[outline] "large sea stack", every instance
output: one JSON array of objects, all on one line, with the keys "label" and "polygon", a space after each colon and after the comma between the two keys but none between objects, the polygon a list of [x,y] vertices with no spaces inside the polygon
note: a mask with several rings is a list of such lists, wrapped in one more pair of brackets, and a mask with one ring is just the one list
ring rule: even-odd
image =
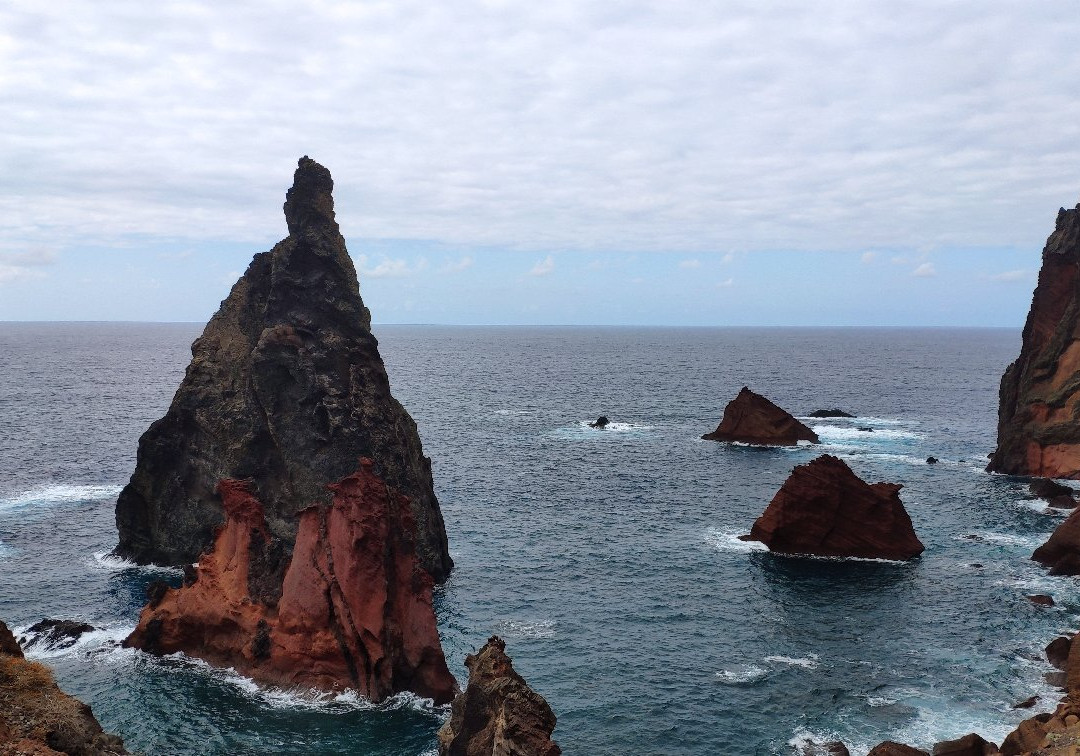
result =
[{"label": "large sea stack", "polygon": [[356,472],[359,457],[373,458],[378,475],[410,500],[418,560],[436,582],[446,579],[452,566],[442,517],[433,489],[430,461],[424,456],[414,421],[392,395],[375,336],[370,333],[370,314],[360,297],[356,273],[335,219],[330,172],[306,156],[301,159],[283,207],[290,235],[268,252],[257,254],[192,347],[193,359],[166,415],[141,436],[135,472],[119,497],[115,514],[120,538],[115,553],[139,563],[189,565],[210,547],[224,516],[216,486],[224,479],[246,480],[259,502],[279,553],[267,553],[260,567],[261,583],[255,590],[256,598],[275,600],[299,523],[298,513],[311,505],[330,505],[330,485]]},{"label": "large sea stack", "polygon": [[800,441],[819,443],[819,437],[810,429],[774,403],[744,386],[735,399],[726,406],[722,419],[715,431],[704,435],[701,439],[725,442],[738,442],[756,445],[795,446]]},{"label": "large sea stack", "polygon": [[446,703],[457,689],[442,654],[432,604],[432,582],[446,577],[451,567],[443,523],[414,421],[392,396],[351,260],[334,219],[331,175],[322,165],[302,158],[284,206],[290,235],[269,252],[258,254],[192,347],[193,360],[166,416],[153,424],[140,440],[136,470],[117,502],[118,554],[143,562],[189,565],[184,588],[155,587],[128,644],[155,654],[181,651],[279,685],[358,690],[375,701],[405,690]]},{"label": "large sea stack", "polygon": [[807,464],[796,467],[753,526],[747,540],[762,541],[772,552],[835,557],[852,557],[907,560],[920,554],[925,548],[915,534],[911,521],[899,497],[900,485],[888,483],[866,484],[839,458],[824,454]]},{"label": "large sea stack", "polygon": [[1048,238],[1042,254],[1042,264],[1030,311],[1023,332],[1021,353],[1018,359],[1008,367],[1001,381],[997,448],[987,469],[992,472],[1060,478],[1080,478],[1080,208],[1079,204],[1076,209],[1059,211],[1054,232]]}]

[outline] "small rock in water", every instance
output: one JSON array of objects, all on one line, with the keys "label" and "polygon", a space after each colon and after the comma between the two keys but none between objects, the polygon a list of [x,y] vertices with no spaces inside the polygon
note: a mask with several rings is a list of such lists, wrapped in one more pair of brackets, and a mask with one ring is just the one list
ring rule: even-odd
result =
[{"label": "small rock in water", "polygon": [[807,739],[795,746],[795,753],[799,756],[850,756],[850,753],[845,744],[839,741],[833,741],[820,744],[809,739]]},{"label": "small rock in water", "polygon": [[851,418],[856,416],[839,409],[835,408],[833,409],[820,409],[812,412],[807,416],[817,418],[831,418],[835,417],[844,418]]},{"label": "small rock in water", "polygon": [[600,416],[595,422],[589,423],[589,427],[602,429],[610,424],[609,418],[605,416]]},{"label": "small rock in water", "polygon": [[937,464],[939,460],[935,457],[931,456],[927,458],[926,463],[929,464]]},{"label": "small rock in water", "polygon": [[1031,708],[1038,702],[1039,698],[1038,696],[1032,696],[1022,701],[1017,703],[1012,706],[1012,709],[1022,709]]},{"label": "small rock in water", "polygon": [[972,563],[970,566],[973,568],[978,569],[982,569],[984,565],[980,563]]},{"label": "small rock in water", "polygon": [[61,620],[45,619],[28,628],[28,641],[24,644],[28,649],[39,644],[48,648],[63,649],[74,645],[80,636],[95,629],[92,625],[72,620]]},{"label": "small rock in water", "polygon": [[857,430],[863,432],[874,432],[874,428],[866,426],[868,427],[858,427]]},{"label": "small rock in water", "polygon": [[1055,602],[1051,596],[1044,594],[1035,594],[1033,595],[1028,595],[1026,598],[1034,604],[1044,606],[1054,606]]}]

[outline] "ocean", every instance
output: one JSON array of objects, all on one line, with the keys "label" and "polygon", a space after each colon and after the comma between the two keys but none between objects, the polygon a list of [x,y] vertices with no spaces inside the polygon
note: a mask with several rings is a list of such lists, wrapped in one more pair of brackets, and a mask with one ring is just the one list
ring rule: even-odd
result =
[{"label": "ocean", "polygon": [[[503,637],[516,668],[559,716],[555,737],[567,754],[788,754],[799,738],[841,739],[859,755],[886,738],[922,747],[975,730],[999,742],[1029,711],[1011,705],[1038,694],[1037,712],[1055,707],[1041,648],[1080,618],[1080,592],[1074,579],[1050,577],[1028,557],[1062,519],[1026,494],[1026,481],[982,471],[995,442],[998,380],[1021,346],[1019,329],[624,328],[376,326],[393,392],[416,420],[433,472],[457,569],[434,598],[449,667],[465,683],[463,659],[494,633]],[[447,709],[406,695],[375,706],[353,696],[326,697],[260,688],[242,677],[181,656],[154,658],[116,645],[134,626],[149,581],[178,575],[113,559],[115,497],[133,470],[138,436],[169,406],[201,324],[0,323],[0,617],[19,632],[44,617],[82,619],[100,628],[66,650],[32,650],[29,655],[51,666],[62,688],[89,703],[106,729],[122,735],[130,749],[152,754],[431,754]],[[839,455],[867,481],[895,481],[926,552],[912,563],[784,558],[739,541],[795,466],[824,453]],[[856,419],[808,420],[823,444],[789,449],[763,449],[701,441],[744,384],[799,416],[834,406],[859,415]],[[1037,608],[1024,596],[1050,592],[1058,606]],[[587,427],[600,414],[614,421],[604,431]]]}]

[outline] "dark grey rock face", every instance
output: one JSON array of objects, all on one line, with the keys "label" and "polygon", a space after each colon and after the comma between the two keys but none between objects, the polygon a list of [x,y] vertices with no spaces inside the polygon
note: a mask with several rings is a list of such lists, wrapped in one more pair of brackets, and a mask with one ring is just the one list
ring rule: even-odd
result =
[{"label": "dark grey rock face", "polygon": [[282,545],[261,550],[266,586],[252,586],[254,596],[274,603],[297,529],[296,513],[312,504],[331,501],[327,485],[355,472],[360,456],[374,458],[378,475],[410,498],[420,562],[437,582],[446,579],[452,567],[442,516],[433,489],[430,460],[424,456],[414,420],[392,396],[376,338],[370,333],[370,314],[360,297],[356,272],[334,217],[331,176],[327,169],[304,156],[283,205],[290,235],[268,252],[257,254],[192,347],[193,359],[166,415],[151,426],[140,439],[135,473],[117,500],[116,517],[120,540],[115,553],[139,563],[190,564],[212,544],[215,529],[223,522],[222,505],[214,491],[220,479],[249,479],[266,510],[267,525]]}]

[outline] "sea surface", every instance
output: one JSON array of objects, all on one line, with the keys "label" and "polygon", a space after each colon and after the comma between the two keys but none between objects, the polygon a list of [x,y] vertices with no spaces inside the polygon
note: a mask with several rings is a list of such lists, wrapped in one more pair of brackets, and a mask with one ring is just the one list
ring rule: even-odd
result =
[{"label": "sea surface", "polygon": [[[1074,579],[1048,577],[1028,557],[1062,518],[1027,496],[1024,481],[982,471],[994,443],[998,380],[1020,348],[1019,330],[965,329],[528,328],[375,326],[395,395],[416,419],[433,471],[457,569],[435,597],[439,626],[452,671],[465,682],[464,657],[494,633],[504,637],[516,667],[559,715],[555,736],[567,754],[787,754],[798,738],[842,739],[859,755],[886,738],[921,746],[974,731],[998,741],[1031,711],[1010,708],[1033,694],[1041,697],[1035,711],[1053,710],[1041,648],[1080,618],[1080,592]],[[112,559],[115,497],[133,471],[138,436],[169,406],[200,324],[0,324],[0,617],[20,632],[43,617],[83,619],[100,628],[69,649],[32,651],[67,691],[90,703],[104,726],[147,754],[431,754],[447,709],[406,695],[376,707],[359,698],[261,689],[241,676],[180,656],[157,659],[116,645],[134,626],[147,582],[176,574]],[[826,452],[840,456],[866,481],[896,481],[926,552],[912,563],[807,559],[772,555],[736,538],[746,532],[794,467]],[[771,450],[701,441],[743,384],[799,415],[835,406],[859,415],[855,420],[808,420],[823,444]],[[1040,609],[1024,596],[1050,592],[1058,606]],[[601,413],[614,421],[605,431],[587,427]]]}]

